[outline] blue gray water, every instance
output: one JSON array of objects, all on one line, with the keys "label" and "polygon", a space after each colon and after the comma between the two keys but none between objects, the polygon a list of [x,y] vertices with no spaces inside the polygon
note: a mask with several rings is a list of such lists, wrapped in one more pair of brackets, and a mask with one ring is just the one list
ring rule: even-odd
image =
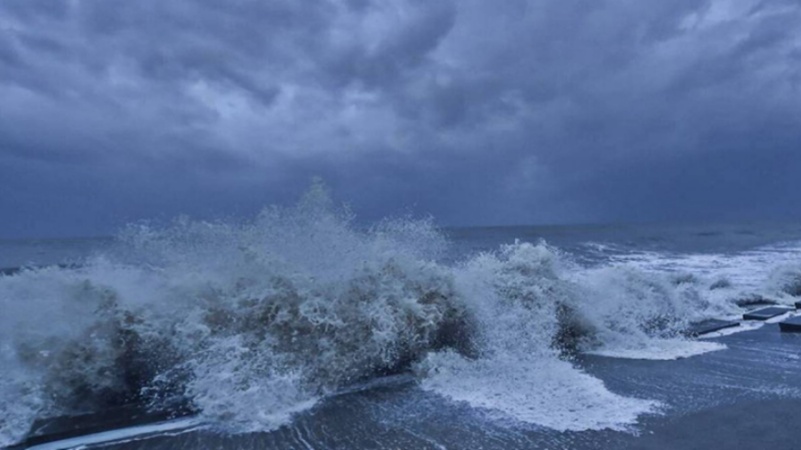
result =
[{"label": "blue gray water", "polygon": [[[500,245],[512,243],[516,240],[535,242],[542,240],[570,254],[577,260],[591,264],[605,262],[608,256],[621,253],[649,251],[678,254],[706,254],[711,253],[734,254],[771,246],[790,245],[801,241],[801,223],[754,223],[689,224],[667,224],[657,223],[635,224],[563,225],[478,227],[445,227],[440,229],[450,242],[448,259],[457,261],[477,252],[496,251]],[[0,269],[20,267],[78,263],[113,246],[115,238],[111,236],[98,237],[25,239],[0,239]]]},{"label": "blue gray water", "polygon": [[15,268],[0,276],[0,356],[4,374],[0,381],[0,446],[22,440],[35,419],[100,412],[136,403],[150,409],[189,408],[204,429],[183,435],[119,444],[124,448],[201,448],[200,442],[234,448],[639,448],[642,432],[674,434],[683,417],[777,399],[792,403],[801,397],[801,373],[796,340],[777,340],[776,324],[746,324],[744,332],[694,340],[682,334],[693,323],[712,318],[736,319],[756,301],[791,306],[801,294],[801,224],[610,225],[464,228],[437,228],[427,221],[397,220],[364,229],[326,204],[303,203],[292,208],[272,208],[250,221],[221,223],[182,221],[163,228],[131,227],[113,238],[0,241],[0,268]]},{"label": "blue gray water", "polygon": [[99,252],[113,244],[114,239],[110,237],[84,237],[86,238],[56,239],[0,239],[0,269],[9,270],[25,267],[36,267],[62,264],[66,265],[80,263],[93,254]]},{"label": "blue gray water", "polygon": [[443,230],[454,244],[454,250],[459,256],[478,251],[494,251],[499,245],[511,243],[516,239],[532,242],[542,240],[568,253],[578,260],[589,263],[605,263],[609,256],[629,253],[654,252],[669,254],[727,254],[731,255],[773,246],[792,245],[801,241],[801,223],[672,224],[656,223],[639,224],[573,225],[447,228]]}]

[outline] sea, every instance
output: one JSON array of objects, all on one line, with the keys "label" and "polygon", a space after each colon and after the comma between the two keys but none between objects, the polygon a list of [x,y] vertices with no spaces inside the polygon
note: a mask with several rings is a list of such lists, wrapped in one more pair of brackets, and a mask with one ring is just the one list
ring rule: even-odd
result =
[{"label": "sea", "polygon": [[[439,227],[433,219],[391,218],[366,226],[324,195],[311,193],[292,207],[268,207],[255,217],[239,220],[199,221],[183,218],[162,226],[135,224],[103,238],[0,240],[0,447],[22,443],[22,448],[249,448],[514,449],[697,448],[736,439],[747,449],[749,440],[736,434],[738,416],[753,427],[755,415],[776,424],[771,433],[783,433],[801,410],[801,338],[779,332],[775,321],[792,316],[801,292],[801,223],[620,224],[555,226]],[[37,427],[53,418],[109,416],[133,406],[138,410],[167,412],[156,425],[118,421],[115,430],[83,442],[80,428],[61,443],[31,444]],[[788,308],[786,314],[768,322],[741,321],[742,313],[766,305]],[[687,331],[711,319],[739,321],[739,326],[698,337]],[[797,439],[782,435],[772,448],[792,448]],[[750,434],[755,446],[777,435]]]}]

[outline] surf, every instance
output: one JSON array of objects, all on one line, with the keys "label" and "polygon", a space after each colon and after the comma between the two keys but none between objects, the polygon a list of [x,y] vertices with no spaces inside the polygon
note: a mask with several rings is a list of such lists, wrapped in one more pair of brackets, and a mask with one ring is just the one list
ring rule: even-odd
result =
[{"label": "surf", "polygon": [[[295,206],[270,206],[250,220],[196,221],[181,217],[165,228],[133,224],[120,232],[113,244],[77,264],[24,269],[0,276],[0,299],[4,313],[0,320],[0,446],[22,440],[35,419],[91,413],[133,404],[152,410],[187,409],[209,428],[231,433],[274,430],[333,394],[392,374],[411,373],[421,389],[480,410],[497,419],[560,430],[631,429],[643,415],[660,413],[661,402],[617,394],[575,364],[575,355],[591,353],[628,358],[671,359],[724,349],[721,344],[690,339],[682,333],[693,321],[739,313],[737,283],[723,284],[715,273],[684,274],[650,268],[637,259],[584,267],[569,254],[544,242],[515,241],[491,250],[451,258],[449,237],[430,220],[387,219],[368,227],[359,225],[350,211],[334,202],[324,185],[316,182]],[[781,302],[789,299],[798,285],[795,269],[785,263],[763,285]]]}]

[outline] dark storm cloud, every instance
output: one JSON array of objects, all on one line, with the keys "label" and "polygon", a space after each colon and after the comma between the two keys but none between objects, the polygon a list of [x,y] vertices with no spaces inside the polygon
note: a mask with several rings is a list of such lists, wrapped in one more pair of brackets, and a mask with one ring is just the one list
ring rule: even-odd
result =
[{"label": "dark storm cloud", "polygon": [[801,7],[794,1],[711,0],[707,1],[425,1],[417,0],[211,1],[3,0],[0,11],[0,235],[104,233],[127,221],[185,213],[208,216],[248,213],[267,203],[292,201],[312,176],[320,175],[366,220],[407,212],[433,214],[440,222],[456,224],[631,220],[799,219],[801,152]]}]

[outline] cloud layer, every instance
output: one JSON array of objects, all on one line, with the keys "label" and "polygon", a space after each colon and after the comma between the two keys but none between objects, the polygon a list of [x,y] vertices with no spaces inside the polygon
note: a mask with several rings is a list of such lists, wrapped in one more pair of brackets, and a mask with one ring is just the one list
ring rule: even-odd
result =
[{"label": "cloud layer", "polygon": [[314,175],[320,175],[366,220],[407,212],[431,214],[443,224],[497,224],[583,221],[801,219],[801,6],[795,1],[712,0],[708,1],[576,0],[487,1],[355,0],[188,1],[3,0],[0,11],[0,236],[104,234],[130,220],[171,217],[182,212],[203,217],[250,213],[266,203],[292,201]]}]

